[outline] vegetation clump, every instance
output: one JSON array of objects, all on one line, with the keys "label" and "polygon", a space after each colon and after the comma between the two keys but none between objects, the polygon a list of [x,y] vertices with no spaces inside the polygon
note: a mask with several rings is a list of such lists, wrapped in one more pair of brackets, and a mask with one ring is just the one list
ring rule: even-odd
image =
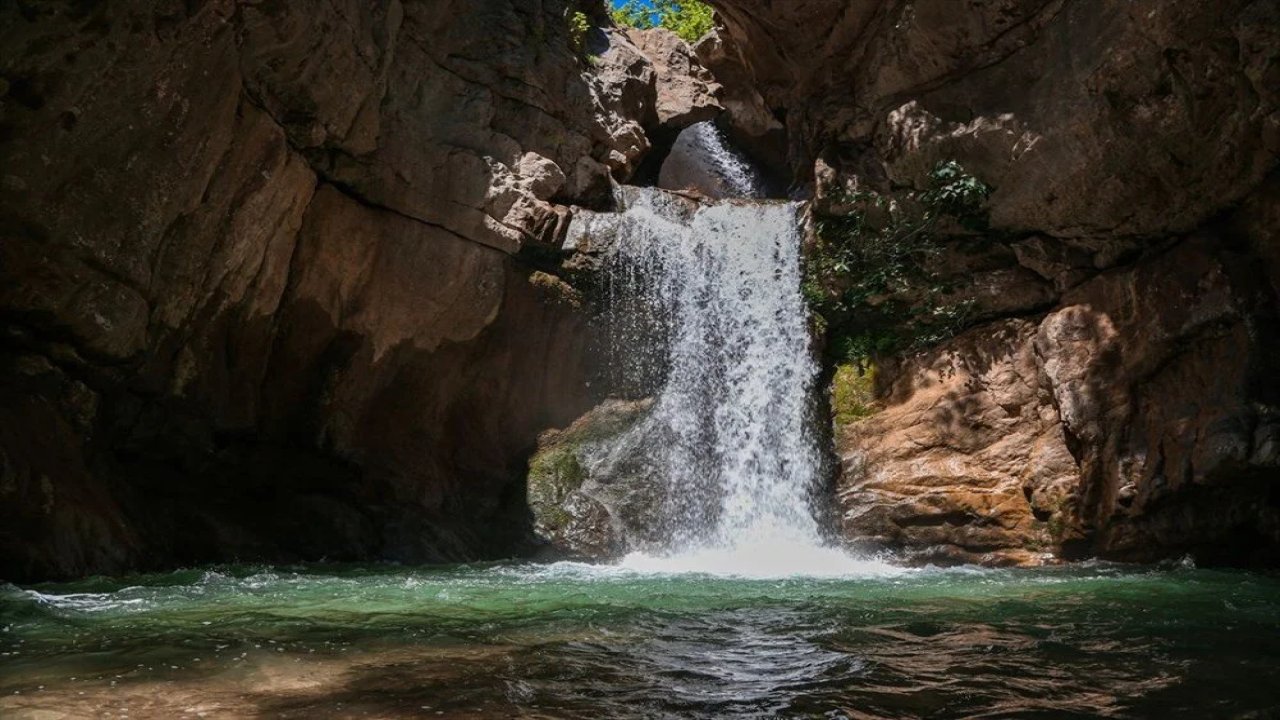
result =
[{"label": "vegetation clump", "polygon": [[580,11],[574,11],[566,16],[569,44],[573,51],[580,54],[585,50],[587,36],[591,27],[590,22],[586,14]]},{"label": "vegetation clump", "polygon": [[828,352],[839,362],[864,363],[876,355],[931,346],[957,333],[967,322],[972,310],[970,302],[947,302],[943,299],[954,289],[937,273],[935,261],[941,250],[939,234],[946,229],[979,232],[988,227],[984,205],[991,189],[953,161],[939,163],[929,174],[927,189],[895,198],[862,190],[837,198],[835,205],[851,209],[845,214],[820,216],[815,220],[816,243],[806,258],[804,294],[828,338]]},{"label": "vegetation clump", "polygon": [[831,403],[833,416],[837,426],[845,426],[876,413],[875,398],[875,388],[876,366],[873,361],[865,360],[858,362],[848,362],[838,365],[831,381]]},{"label": "vegetation clump", "polygon": [[627,0],[615,8],[611,13],[614,20],[618,25],[646,29],[661,27],[670,30],[689,43],[695,43],[714,28],[714,12],[711,7],[697,0]]},{"label": "vegetation clump", "polygon": [[543,299],[549,303],[574,308],[580,308],[584,301],[579,291],[559,277],[543,271],[533,271],[528,278],[528,282]]}]

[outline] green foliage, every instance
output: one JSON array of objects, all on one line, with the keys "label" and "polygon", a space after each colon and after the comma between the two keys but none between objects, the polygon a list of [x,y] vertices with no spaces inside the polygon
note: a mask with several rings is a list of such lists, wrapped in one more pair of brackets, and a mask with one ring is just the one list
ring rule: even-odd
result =
[{"label": "green foliage", "polygon": [[1049,533],[1054,543],[1060,544],[1067,540],[1072,528],[1071,518],[1074,514],[1074,506],[1070,497],[1064,496],[1052,502],[1051,513],[1047,523]]},{"label": "green foliage", "polygon": [[663,27],[675,33],[687,42],[694,43],[714,28],[714,12],[711,7],[697,0],[652,0],[651,7],[637,0],[628,0],[610,13],[618,25],[647,29],[657,27]]},{"label": "green foliage", "polygon": [[837,367],[831,381],[831,403],[833,415],[837,425],[844,426],[876,413],[874,390],[875,386],[876,366],[873,361],[865,358],[857,362],[843,363]]},{"label": "green foliage", "polygon": [[569,41],[570,47],[577,53],[581,53],[585,50],[587,34],[590,30],[590,23],[586,14],[580,11],[574,11],[566,16]]},{"label": "green foliage", "polygon": [[828,332],[828,350],[835,358],[846,361],[932,345],[957,333],[966,323],[971,310],[970,303],[942,303],[937,300],[952,290],[929,266],[940,251],[937,235],[944,222],[951,222],[968,231],[980,231],[988,227],[983,205],[991,190],[953,161],[936,165],[923,192],[907,194],[900,202],[875,193],[858,192],[841,199],[841,204],[854,208],[846,214],[819,217],[816,222],[818,243],[807,259],[804,295]]}]

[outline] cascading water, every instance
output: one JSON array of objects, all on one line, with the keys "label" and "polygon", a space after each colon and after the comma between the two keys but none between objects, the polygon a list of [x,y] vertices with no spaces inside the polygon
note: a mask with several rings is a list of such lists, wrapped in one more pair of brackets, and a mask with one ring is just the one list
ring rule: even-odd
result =
[{"label": "cascading water", "polygon": [[[642,569],[719,571],[740,574],[842,574],[872,567],[823,544],[812,505],[822,463],[808,420],[816,367],[810,353],[806,306],[801,294],[799,205],[781,201],[734,201],[700,205],[658,190],[628,188],[622,195],[625,212],[616,217],[610,271],[632,301],[631,318],[640,310],[648,330],[655,315],[666,330],[665,356],[657,358],[665,375],[651,412],[643,422],[607,447],[595,464],[604,470],[620,456],[635,457],[639,448],[667,487],[662,512],[666,539],[657,547],[629,556],[623,564]],[[633,350],[646,344],[620,319],[624,339],[610,353],[631,363],[648,356]],[[740,188],[759,187],[753,178],[745,178]],[[703,141],[720,143],[717,135],[703,135]],[[728,155],[724,147],[707,157]]]},{"label": "cascading water", "polygon": [[659,176],[659,186],[676,190],[692,187],[711,198],[753,198],[762,196],[764,183],[745,158],[726,143],[724,136],[713,122],[700,122],[685,128],[677,138]]}]

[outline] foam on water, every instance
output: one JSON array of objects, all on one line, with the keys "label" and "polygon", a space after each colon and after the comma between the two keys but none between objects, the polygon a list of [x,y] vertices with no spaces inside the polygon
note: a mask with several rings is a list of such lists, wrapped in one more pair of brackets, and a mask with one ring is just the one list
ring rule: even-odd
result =
[{"label": "foam on water", "polygon": [[677,573],[693,573],[750,579],[770,579],[792,577],[830,578],[878,578],[898,576],[912,571],[877,558],[859,558],[833,547],[824,546],[816,542],[781,542],[768,538],[755,539],[748,538],[722,546],[704,547],[665,556],[640,553],[628,554],[617,566],[634,572],[658,574]]}]

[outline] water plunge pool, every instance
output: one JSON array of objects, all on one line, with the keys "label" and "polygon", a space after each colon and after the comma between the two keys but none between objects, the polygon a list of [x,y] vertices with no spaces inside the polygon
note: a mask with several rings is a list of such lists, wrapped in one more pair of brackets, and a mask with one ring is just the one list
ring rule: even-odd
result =
[{"label": "water plunge pool", "polygon": [[747,578],[561,563],[549,565],[499,564],[428,568],[374,566],[228,567],[0,590],[0,717],[523,717],[527,718],[798,717],[865,718],[1053,717],[1264,717],[1280,709],[1280,577],[1242,572],[1095,564],[1027,570],[898,568],[871,563],[852,576]]}]

